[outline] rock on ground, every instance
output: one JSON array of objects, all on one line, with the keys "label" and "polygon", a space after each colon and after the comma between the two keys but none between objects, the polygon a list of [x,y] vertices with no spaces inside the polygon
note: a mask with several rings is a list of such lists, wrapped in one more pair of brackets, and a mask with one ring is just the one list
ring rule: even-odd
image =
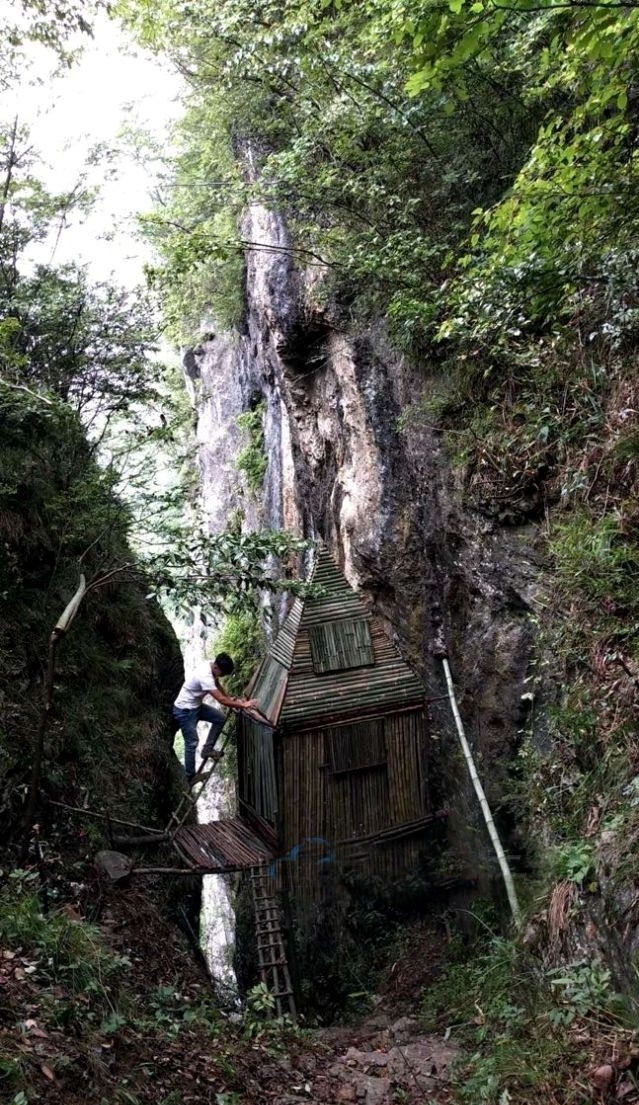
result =
[{"label": "rock on ground", "polygon": [[302,1094],[287,1095],[280,1105],[299,1105],[301,1101],[321,1103],[353,1103],[357,1105],[396,1105],[399,1090],[406,1105],[422,1105],[426,1098],[443,1102],[449,1101],[448,1088],[450,1067],[460,1053],[455,1043],[434,1035],[420,1035],[418,1022],[408,1017],[402,1017],[398,1021],[372,1032],[368,1037],[349,1047],[335,1059],[335,1054],[310,1075]]}]

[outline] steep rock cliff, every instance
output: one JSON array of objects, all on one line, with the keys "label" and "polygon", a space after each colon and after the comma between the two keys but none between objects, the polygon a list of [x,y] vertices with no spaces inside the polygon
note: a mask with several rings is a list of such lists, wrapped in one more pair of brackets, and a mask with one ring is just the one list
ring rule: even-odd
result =
[{"label": "steep rock cliff", "polygon": [[[423,677],[429,696],[438,701],[443,691],[439,664],[430,652],[437,622],[442,618],[466,723],[473,742],[491,769],[485,774],[490,798],[499,799],[508,763],[524,721],[525,681],[533,643],[530,618],[539,588],[535,526],[500,525],[465,506],[460,477],[427,419],[398,421],[408,407],[418,408],[432,386],[433,374],[427,365],[415,371],[393,352],[380,326],[352,339],[340,326],[338,310],[313,307],[324,274],[319,264],[302,269],[295,262],[283,219],[256,203],[246,212],[242,234],[254,246],[247,251],[245,328],[238,334],[211,335],[186,357],[185,367],[197,390],[199,458],[205,510],[212,530],[220,530],[227,515],[241,504],[248,524],[287,528],[307,537],[322,537],[343,566],[349,581],[364,592],[406,656]],[[468,832],[475,820],[463,770],[456,760],[448,710],[440,700],[432,705],[435,788],[456,808],[452,836],[469,856],[477,847]],[[265,404],[265,441],[269,459],[262,494],[252,498],[234,466],[241,436],[234,419],[261,399]]]}]

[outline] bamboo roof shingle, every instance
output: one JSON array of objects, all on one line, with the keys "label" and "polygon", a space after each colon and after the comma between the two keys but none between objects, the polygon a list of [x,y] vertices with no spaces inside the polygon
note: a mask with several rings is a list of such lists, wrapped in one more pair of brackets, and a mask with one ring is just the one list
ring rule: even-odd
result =
[{"label": "bamboo roof shingle", "polygon": [[349,584],[325,548],[319,547],[309,582],[318,585],[319,593],[296,599],[279,633],[253,677],[250,693],[271,723],[292,730],[307,729],[348,717],[367,716],[419,707],[424,702],[424,689],[418,678],[402,658],[360,596]]}]

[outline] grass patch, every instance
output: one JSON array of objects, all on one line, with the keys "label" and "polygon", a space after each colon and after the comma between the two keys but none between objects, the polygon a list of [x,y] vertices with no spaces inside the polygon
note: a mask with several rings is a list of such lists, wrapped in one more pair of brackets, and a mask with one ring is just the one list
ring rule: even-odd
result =
[{"label": "grass patch", "polygon": [[55,910],[44,916],[34,885],[36,876],[20,871],[12,872],[9,885],[0,892],[0,940],[9,948],[20,947],[25,954],[35,957],[37,977],[48,985],[63,984],[73,999],[81,998],[82,1007],[89,1017],[94,1013],[107,1014],[114,1011],[114,997],[118,975],[131,964],[126,956],[115,955],[105,944],[98,929],[89,924],[71,919],[67,913]]},{"label": "grass patch", "polygon": [[[613,513],[597,517],[582,511],[574,512],[569,520],[556,524],[551,531],[549,546],[555,561],[562,585],[571,594],[578,593],[581,599],[605,616],[625,612],[634,618],[639,611],[639,529],[634,518],[622,507]],[[638,626],[633,624],[630,628],[636,633]]]},{"label": "grass patch", "polygon": [[531,1100],[578,1104],[584,1100],[583,1077],[602,1043],[608,1045],[612,1036],[621,1040],[631,1039],[614,1011],[619,1001],[613,991],[610,973],[598,959],[565,965],[562,969],[545,969],[539,960],[513,941],[486,933],[469,947],[454,938],[449,945],[450,961],[440,976],[423,994],[421,1017],[426,1032],[441,1032],[451,1029],[465,1047],[466,1055],[457,1066],[455,1088],[456,1100],[464,1105],[515,1103],[530,1105]]}]

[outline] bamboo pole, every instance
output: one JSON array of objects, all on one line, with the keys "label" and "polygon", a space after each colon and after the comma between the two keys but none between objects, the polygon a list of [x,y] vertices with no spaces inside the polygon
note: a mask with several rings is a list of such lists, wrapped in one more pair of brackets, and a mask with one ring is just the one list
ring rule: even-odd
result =
[{"label": "bamboo pole", "polygon": [[35,738],[31,778],[24,820],[24,832],[22,850],[22,859],[26,858],[30,831],[34,821],[39,794],[44,753],[44,740],[53,705],[56,653],[59,642],[67,632],[78,610],[86,591],[85,577],[81,573],[78,588],[51,632],[49,640],[46,671],[43,688],[39,723]]},{"label": "bamboo pole", "polygon": [[156,846],[161,843],[170,842],[171,838],[168,833],[159,834],[153,833],[154,834],[136,835],[113,835],[111,843],[111,847],[116,849],[121,847],[132,846],[140,847],[149,846]]},{"label": "bamboo pole", "polygon": [[25,858],[27,853],[31,828],[34,822],[39,793],[44,749],[44,740],[53,704],[56,650],[63,632],[56,626],[50,634],[48,648],[46,672],[44,682],[39,722],[34,743],[34,750],[32,768],[28,796],[23,825],[23,842],[21,856]]},{"label": "bamboo pole", "polygon": [[105,821],[110,821],[115,825],[120,825],[141,830],[149,834],[155,834],[164,839],[166,836],[165,830],[157,828],[149,827],[139,823],[121,819],[113,816],[104,814],[99,812],[70,805],[66,803],[48,798],[48,804],[61,808],[84,817],[93,818]]},{"label": "bamboo pole", "polygon": [[30,784],[23,824],[23,838],[21,852],[21,861],[25,860],[28,852],[31,829],[33,825],[40,792],[45,737],[53,706],[55,686],[56,654],[59,643],[69,630],[85,597],[94,590],[109,582],[129,568],[129,563],[109,571],[95,579],[87,586],[84,574],[80,574],[78,587],[51,632],[49,639],[46,670],[43,685],[40,717],[33,748],[33,760]]},{"label": "bamboo pole", "polygon": [[469,772],[497,858],[501,870],[512,915],[516,926],[520,927],[522,919],[521,912],[510,868],[501,843],[483,787],[477,771],[472,753],[466,737],[456,698],[451,672],[447,657],[444,654],[441,658],[447,685],[448,695],[460,742]]}]

